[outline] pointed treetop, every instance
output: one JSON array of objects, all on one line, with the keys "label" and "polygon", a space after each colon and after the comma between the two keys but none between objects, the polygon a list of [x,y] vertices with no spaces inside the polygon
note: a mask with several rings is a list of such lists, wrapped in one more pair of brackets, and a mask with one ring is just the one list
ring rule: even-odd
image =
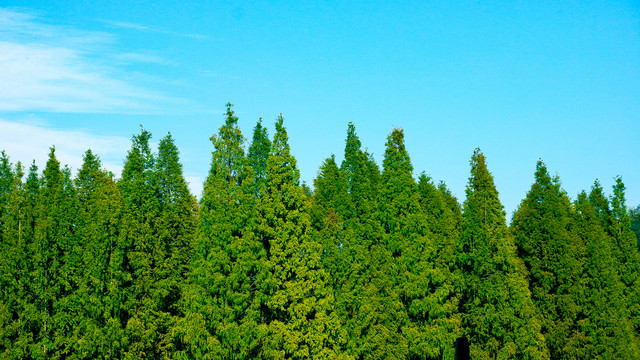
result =
[{"label": "pointed treetop", "polygon": [[274,159],[274,163],[276,164],[280,163],[284,168],[292,174],[294,183],[298,184],[299,178],[299,172],[296,166],[297,166],[295,158],[290,153],[290,146],[288,142],[288,135],[286,129],[283,124],[284,119],[281,113],[277,119],[275,124],[276,132],[272,143],[271,152],[271,157],[279,157],[282,159]]},{"label": "pointed treetop", "polygon": [[146,130],[140,124],[140,134],[132,136],[132,144],[131,148],[128,152],[122,174],[122,180],[129,181],[138,179],[140,181],[140,175],[153,167],[154,159],[149,142],[152,136],[150,132]]},{"label": "pointed treetop", "polygon": [[630,221],[629,214],[626,204],[626,200],[625,193],[626,189],[625,185],[622,180],[621,176],[617,176],[615,179],[615,183],[613,186],[613,194],[610,200],[611,204],[613,220],[623,223],[629,221]]},{"label": "pointed treetop", "polygon": [[232,104],[228,103],[227,108],[225,124],[220,127],[217,134],[212,135],[210,139],[213,144],[215,149],[212,154],[212,159],[210,172],[205,184],[209,183],[216,177],[224,178],[225,181],[238,183],[242,180],[243,170],[245,163],[245,159],[244,146],[245,138],[237,124],[238,119],[232,109]]},{"label": "pointed treetop", "polygon": [[596,215],[600,220],[603,227],[608,230],[610,225],[611,217],[611,211],[609,207],[609,202],[607,197],[605,196],[603,188],[599,180],[597,178],[592,187],[587,199],[592,205]]},{"label": "pointed treetop", "polygon": [[486,158],[479,148],[476,148],[470,162],[471,168],[471,174],[466,189],[466,199],[464,203],[464,218],[468,221],[480,221],[487,226],[492,226],[505,224],[505,215],[502,204],[500,202],[498,192],[495,186],[492,174],[487,168],[486,162]]},{"label": "pointed treetop", "polygon": [[165,204],[176,202],[179,199],[191,197],[186,181],[184,180],[182,166],[179,159],[179,152],[170,133],[159,142],[156,167],[160,180],[158,184],[160,201]]},{"label": "pointed treetop", "polygon": [[411,175],[413,171],[409,155],[405,147],[403,130],[399,128],[396,128],[388,135],[383,163],[384,172],[390,172],[407,174]]},{"label": "pointed treetop", "polygon": [[53,145],[50,149],[49,158],[46,165],[44,173],[45,186],[48,187],[54,186],[61,183],[63,174],[60,169],[60,164],[55,155],[55,148]]},{"label": "pointed treetop", "polygon": [[254,128],[252,142],[249,149],[248,158],[249,164],[253,170],[256,180],[255,192],[258,196],[262,191],[261,190],[266,182],[266,177],[267,159],[268,159],[271,146],[271,142],[269,139],[267,129],[262,124],[262,118],[260,118]]}]

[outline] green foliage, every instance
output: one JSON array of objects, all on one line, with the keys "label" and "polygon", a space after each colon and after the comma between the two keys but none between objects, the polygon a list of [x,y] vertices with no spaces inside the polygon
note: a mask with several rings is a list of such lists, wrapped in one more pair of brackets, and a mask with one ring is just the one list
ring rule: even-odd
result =
[{"label": "green foliage", "polygon": [[458,247],[458,263],[464,273],[465,285],[462,304],[463,324],[470,342],[471,357],[481,359],[497,358],[542,359],[549,358],[546,341],[541,332],[541,326],[538,312],[533,303],[525,276],[526,272],[521,260],[517,257],[513,238],[506,225],[504,212],[494,185],[493,178],[486,165],[485,157],[477,148],[471,159],[471,174],[466,190],[461,235]]},{"label": "green foliage", "polygon": [[247,156],[248,164],[252,169],[255,177],[255,193],[257,197],[261,197],[264,193],[266,185],[266,180],[267,162],[271,146],[271,143],[268,137],[267,129],[262,126],[262,119],[260,118],[254,129],[252,142],[249,148],[249,151]]},{"label": "green foliage", "polygon": [[640,353],[640,253],[637,249],[638,210],[627,210],[623,180],[618,177],[608,198],[599,183],[572,202],[541,161],[537,164],[534,183],[514,215],[511,229],[506,227],[505,215],[483,153],[476,149],[471,160],[471,173],[463,206],[442,181],[437,185],[424,172],[416,180],[401,128],[388,134],[381,171],[349,122],[342,164],[332,156],[323,162],[311,190],[301,179],[281,115],[277,118],[272,142],[259,119],[248,151],[231,104],[227,104],[224,122],[211,138],[213,146],[210,170],[199,202],[190,193],[171,133],[159,141],[157,153],[152,150],[150,133],[143,129],[134,136],[119,180],[103,168],[98,156],[89,149],[73,181],[70,169],[59,164],[53,147],[42,174],[34,162],[26,177],[21,163],[13,166],[4,152],[0,153],[0,359],[452,359],[455,338],[467,335],[474,359],[583,359],[638,358]]},{"label": "green foliage", "polygon": [[454,238],[446,236],[445,229],[435,234],[430,228],[446,227],[445,207],[442,197],[433,184],[423,181],[419,189],[412,176],[413,168],[404,144],[404,135],[402,129],[396,129],[388,136],[383,164],[384,170],[382,174],[382,200],[380,206],[380,216],[386,232],[386,243],[395,261],[394,282],[395,283],[408,320],[402,325],[402,333],[408,344],[408,358],[441,358],[452,353],[452,345],[461,332],[457,295],[455,291],[456,276],[450,267],[453,262]]},{"label": "green foliage", "polygon": [[630,214],[631,230],[636,234],[637,240],[638,251],[640,251],[640,205],[634,209],[630,210]]},{"label": "green foliage", "polygon": [[583,288],[581,280],[585,251],[580,238],[575,234],[572,208],[569,199],[560,186],[559,179],[550,177],[543,161],[538,161],[535,174],[535,182],[514,215],[512,228],[518,247],[518,252],[525,264],[529,273],[529,285],[534,303],[541,315],[543,334],[546,338],[552,358],[557,359],[580,358],[578,346],[582,333],[575,330],[578,325],[580,310],[579,298]]},{"label": "green foliage", "polygon": [[611,241],[603,227],[602,207],[592,200],[600,191],[596,183],[589,197],[583,192],[579,195],[575,204],[576,230],[583,242],[585,247],[586,259],[581,281],[584,285],[583,293],[578,296],[582,312],[579,323],[579,330],[582,334],[581,338],[574,340],[578,343],[575,358],[600,358],[604,359],[619,358],[638,358],[638,342],[633,330],[633,326],[629,318],[629,310],[625,305],[624,289],[617,270],[618,266]]},{"label": "green foliage", "polygon": [[190,272],[182,306],[185,316],[180,321],[179,330],[183,349],[181,353],[185,358],[254,358],[258,353],[267,328],[260,323],[259,304],[257,294],[257,282],[264,279],[265,253],[259,240],[253,233],[257,219],[254,193],[256,185],[243,150],[244,138],[237,124],[238,120],[228,103],[225,123],[211,139],[214,149],[209,175],[205,182],[203,196],[200,202],[198,228],[193,259],[190,265]]},{"label": "green foliage", "polygon": [[306,209],[307,203],[305,194],[299,183],[299,174],[295,159],[290,153],[287,134],[281,114],[276,121],[276,130],[267,164],[267,180],[266,193],[260,208],[261,222],[258,229],[259,235],[267,251],[267,268],[270,274],[259,284],[262,298],[261,315],[269,328],[269,335],[265,340],[262,355],[266,358],[315,358],[320,359],[337,357],[337,352],[333,335],[339,325],[336,315],[332,310],[333,296],[327,284],[327,273],[322,267],[320,246],[311,235],[311,219]]},{"label": "green foliage", "polygon": [[195,229],[195,200],[189,192],[183,177],[177,151],[170,134],[160,142],[157,158],[152,152],[149,145],[151,134],[142,128],[140,135],[133,136],[132,147],[127,156],[122,177],[119,183],[123,198],[122,240],[124,248],[123,269],[130,278],[125,278],[124,291],[126,298],[120,319],[125,324],[124,349],[123,358],[168,358],[173,351],[173,341],[171,330],[174,326],[180,292],[179,285],[184,277],[191,250],[190,240]]}]

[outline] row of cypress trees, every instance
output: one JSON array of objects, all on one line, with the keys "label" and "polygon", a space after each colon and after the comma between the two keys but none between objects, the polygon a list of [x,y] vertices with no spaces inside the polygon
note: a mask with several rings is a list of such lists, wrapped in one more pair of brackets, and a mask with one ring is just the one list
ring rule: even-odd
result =
[{"label": "row of cypress trees", "polygon": [[156,155],[149,146],[151,134],[145,130],[134,136],[120,180],[103,169],[98,157],[89,150],[76,177],[56,160],[54,147],[42,174],[34,163],[25,175],[21,164],[13,165],[3,152],[0,161],[0,359],[258,359],[453,359],[455,338],[467,336],[473,359],[533,359],[640,358],[640,258],[625,201],[625,186],[618,177],[609,199],[598,182],[572,202],[541,160],[537,164],[534,184],[516,211],[509,227],[484,155],[477,149],[471,159],[471,173],[462,205],[446,187],[421,174],[416,181],[401,129],[394,129],[387,138],[382,170],[363,148],[353,125],[349,123],[343,163],[338,164],[333,155],[322,164],[312,190],[300,185],[296,159],[291,155],[282,115],[276,121],[273,140],[259,120],[248,150],[230,103],[223,126],[211,138],[214,147],[211,166],[200,201],[189,193],[172,135],[161,139]]}]

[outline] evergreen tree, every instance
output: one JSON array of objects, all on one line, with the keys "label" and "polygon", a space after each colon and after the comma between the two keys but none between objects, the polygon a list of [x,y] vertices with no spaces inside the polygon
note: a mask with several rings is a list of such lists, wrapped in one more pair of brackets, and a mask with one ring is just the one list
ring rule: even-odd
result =
[{"label": "evergreen tree", "polygon": [[275,124],[276,129],[267,166],[267,178],[266,195],[260,207],[261,213],[260,236],[267,252],[269,274],[261,283],[261,292],[263,296],[261,314],[268,324],[269,335],[265,340],[263,356],[267,358],[333,358],[338,355],[333,335],[339,327],[336,315],[332,310],[333,296],[327,284],[327,274],[322,267],[320,245],[310,236],[311,222],[306,208],[307,204],[306,196],[299,184],[299,172],[296,166],[296,160],[290,153],[287,134],[281,114]]},{"label": "evergreen tree", "polygon": [[202,358],[247,359],[257,357],[267,329],[260,317],[257,293],[258,283],[265,278],[265,251],[259,239],[253,234],[256,218],[254,191],[257,187],[243,150],[244,138],[237,124],[238,119],[232,110],[231,104],[227,104],[226,121],[217,134],[210,137],[214,147],[210,171],[204,185],[204,190],[199,209],[199,222],[194,255],[183,304],[185,315],[180,328],[184,350],[181,352],[188,358]]},{"label": "evergreen tree", "polygon": [[76,305],[70,302],[77,283],[77,270],[79,250],[74,231],[76,223],[76,213],[75,194],[72,186],[68,169],[62,170],[55,156],[55,149],[51,148],[48,161],[43,175],[43,185],[38,197],[36,208],[34,236],[31,248],[33,267],[29,278],[34,297],[34,303],[26,309],[26,315],[34,324],[34,337],[30,347],[31,355],[35,358],[62,358],[71,351],[71,331],[76,324],[75,316],[77,311]]},{"label": "evergreen tree", "polygon": [[610,235],[613,240],[613,246],[616,250],[618,266],[620,277],[623,287],[623,292],[626,298],[625,305],[630,311],[629,315],[635,330],[637,339],[640,335],[640,254],[637,250],[636,245],[636,238],[631,229],[631,222],[630,215],[627,209],[626,204],[625,192],[626,188],[620,177],[616,177],[611,198],[611,227]]},{"label": "evergreen tree", "polygon": [[348,127],[344,160],[340,168],[344,175],[347,189],[347,201],[341,206],[345,223],[345,231],[343,255],[346,275],[335,305],[343,322],[342,328],[347,330],[346,354],[358,359],[377,359],[381,358],[396,359],[406,358],[408,350],[407,340],[402,334],[402,325],[406,319],[406,314],[393,282],[393,274],[396,269],[395,264],[384,241],[384,229],[380,221],[378,211],[380,192],[380,173],[377,165],[371,155],[361,149],[361,143],[357,135],[353,124],[349,123]]},{"label": "evergreen tree", "polygon": [[328,273],[335,298],[342,286],[345,274],[343,255],[345,243],[344,215],[347,207],[347,189],[344,174],[335,162],[335,157],[333,156],[323,162],[314,183],[315,192],[310,210],[312,223],[315,230],[315,236],[322,247],[322,256],[323,266]]},{"label": "evergreen tree", "polygon": [[[387,234],[386,241],[390,251],[393,255],[397,269],[394,273],[396,285],[409,320],[403,325],[403,334],[408,340],[410,358],[441,358],[447,354],[451,355],[455,338],[460,334],[460,319],[457,315],[458,300],[454,290],[455,277],[453,271],[453,239],[435,235],[430,231],[436,222],[435,216],[431,218],[427,215],[427,209],[438,212],[433,207],[423,208],[421,201],[430,199],[428,193],[422,199],[412,174],[413,168],[404,144],[404,135],[402,129],[394,129],[387,139],[382,176],[382,196],[380,215]],[[441,196],[433,194],[435,203]],[[444,212],[444,203],[439,211]],[[429,186],[423,183],[423,190]]]},{"label": "evergreen tree", "polygon": [[249,150],[247,158],[249,166],[252,168],[255,179],[255,192],[257,197],[261,197],[264,193],[266,185],[266,178],[267,162],[269,155],[271,145],[266,128],[262,126],[262,120],[260,117],[253,131],[253,138]]},{"label": "evergreen tree", "polygon": [[640,251],[640,205],[636,207],[637,208],[631,210],[630,213],[631,229],[635,234],[637,238],[637,244],[639,253]]},{"label": "evergreen tree", "polygon": [[471,160],[471,175],[466,189],[461,236],[459,244],[459,264],[465,275],[465,285],[462,304],[464,326],[469,338],[472,357],[479,359],[502,358],[535,359],[545,359],[549,357],[546,343],[541,331],[538,313],[532,301],[525,275],[526,271],[521,261],[516,255],[514,242],[505,223],[505,215],[491,174],[487,168],[484,155],[476,148]]},{"label": "evergreen tree", "polygon": [[27,269],[28,253],[20,231],[20,215],[22,208],[23,185],[22,181],[23,173],[22,166],[18,163],[14,168],[3,151],[0,160],[0,261],[0,358],[14,359],[25,358],[27,353],[20,347],[25,345],[20,337],[24,326],[23,312],[27,277]]},{"label": "evergreen tree", "polygon": [[581,338],[575,339],[576,358],[599,358],[603,359],[624,358],[637,358],[639,353],[638,344],[625,302],[623,286],[618,273],[618,262],[612,250],[612,243],[603,228],[602,208],[597,203],[592,201],[599,191],[596,185],[589,197],[583,192],[579,195],[575,204],[576,230],[585,245],[586,254],[584,271],[582,275],[584,290],[579,296],[582,311],[579,315],[579,329],[583,334]]},{"label": "evergreen tree", "polygon": [[565,192],[561,189],[559,179],[551,178],[544,163],[538,160],[535,175],[535,182],[514,214],[512,227],[519,253],[529,272],[529,285],[534,303],[541,314],[542,332],[546,339],[552,359],[578,359],[579,350],[575,346],[584,334],[576,329],[578,325],[580,310],[580,296],[583,290],[581,276],[584,263],[585,250],[580,239],[575,233],[571,203]]},{"label": "evergreen tree", "polygon": [[101,160],[89,149],[84,155],[83,164],[76,177],[75,182],[79,204],[78,229],[78,237],[82,245],[81,267],[82,271],[76,296],[82,310],[80,323],[74,329],[75,347],[75,356],[79,358],[120,358],[122,350],[121,339],[123,332],[119,314],[124,305],[120,289],[123,285],[122,272],[122,259],[124,250],[119,242],[121,211],[121,199],[117,186],[107,171],[102,169]]}]

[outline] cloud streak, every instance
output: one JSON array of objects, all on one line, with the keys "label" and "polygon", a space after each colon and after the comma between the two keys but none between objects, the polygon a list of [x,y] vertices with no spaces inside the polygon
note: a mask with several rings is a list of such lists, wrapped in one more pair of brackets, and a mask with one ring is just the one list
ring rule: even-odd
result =
[{"label": "cloud streak", "polygon": [[[52,128],[40,119],[30,119],[26,121],[12,121],[0,118],[0,151],[4,150],[14,164],[20,161],[27,169],[34,159],[41,172],[47,161],[51,146],[55,146],[56,156],[61,164],[69,166],[75,174],[82,166],[84,153],[89,149],[101,159],[104,168],[113,173],[116,177],[120,176],[127,153],[131,146],[131,139],[127,137],[95,134],[85,130],[69,130]],[[189,184],[192,194],[200,196],[202,191],[203,177],[185,171],[184,177]],[[152,143],[152,148],[157,148],[157,143]]]},{"label": "cloud streak", "polygon": [[41,124],[29,124],[0,119],[0,145],[14,163],[20,160],[27,168],[34,159],[41,169],[46,163],[50,147],[55,146],[57,159],[63,164],[69,165],[72,169],[77,170],[82,166],[82,157],[86,150],[90,149],[102,159],[104,167],[118,176],[122,170],[122,161],[125,157],[130,144],[130,139],[119,136],[96,135],[82,130],[64,130],[51,128]]},{"label": "cloud streak", "polygon": [[0,81],[3,85],[0,89],[0,111],[16,112],[23,111],[35,111],[77,113],[111,113],[150,114],[171,112],[180,105],[185,106],[189,101],[173,97],[163,92],[135,83],[136,76],[106,62],[109,57],[130,62],[154,63],[164,65],[169,64],[156,56],[129,53],[112,55],[115,38],[111,35],[100,32],[89,32],[66,27],[45,24],[33,15],[4,9],[0,9],[0,34],[4,40],[0,42]]}]

